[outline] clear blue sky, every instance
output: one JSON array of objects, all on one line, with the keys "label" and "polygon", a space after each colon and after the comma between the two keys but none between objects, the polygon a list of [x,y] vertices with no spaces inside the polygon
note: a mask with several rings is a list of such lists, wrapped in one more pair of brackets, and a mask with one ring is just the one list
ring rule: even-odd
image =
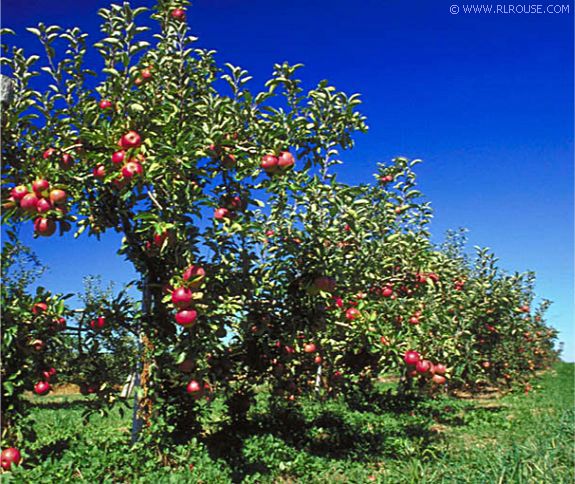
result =
[{"label": "clear blue sky", "polygon": [[[548,314],[566,343],[565,360],[575,360],[573,228],[573,131],[573,2],[552,2],[571,6],[568,14],[546,15],[450,14],[449,7],[458,1],[365,0],[361,1],[292,0],[284,2],[225,0],[197,0],[187,15],[201,46],[218,50],[218,60],[243,66],[254,76],[254,90],[264,83],[276,62],[305,63],[302,75],[307,88],[325,77],[342,90],[362,93],[371,131],[357,138],[357,149],[345,154],[340,179],[353,183],[370,181],[374,163],[399,155],[425,159],[419,170],[421,188],[435,208],[434,238],[439,241],[446,228],[468,227],[471,245],[489,246],[500,258],[501,266],[510,271],[536,270],[538,294],[556,301]],[[42,281],[54,290],[73,291],[79,287],[83,275],[101,273],[105,279],[128,280],[135,274],[114,254],[120,241],[114,233],[99,243],[92,239],[55,238],[31,242],[30,229],[24,238],[52,270]],[[33,37],[23,29],[40,21],[67,26],[77,25],[98,39],[97,8],[107,3],[100,0],[2,0],[2,24],[22,34],[17,43],[37,50]],[[136,0],[133,5],[153,5],[153,1]]]}]

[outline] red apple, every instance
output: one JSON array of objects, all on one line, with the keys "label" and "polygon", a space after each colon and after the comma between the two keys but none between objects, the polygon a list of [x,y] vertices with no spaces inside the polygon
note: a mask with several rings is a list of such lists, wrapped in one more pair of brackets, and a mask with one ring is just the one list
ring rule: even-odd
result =
[{"label": "red apple", "polygon": [[54,234],[56,230],[56,225],[54,220],[47,218],[41,217],[37,217],[34,222],[34,226],[35,232],[39,235],[48,237]]},{"label": "red apple", "polygon": [[404,361],[407,365],[414,366],[420,361],[420,354],[416,351],[412,350],[408,350],[404,355]]},{"label": "red apple", "polygon": [[51,202],[56,205],[65,203],[67,198],[67,194],[64,190],[58,189],[53,189],[50,193],[49,197]]},{"label": "red apple", "polygon": [[192,280],[191,287],[196,288],[201,285],[206,273],[202,267],[194,265],[192,265],[186,269],[183,274],[183,278],[186,282]]},{"label": "red apple", "polygon": [[419,320],[417,316],[413,316],[409,318],[409,323],[415,325],[419,324]]},{"label": "red apple", "polygon": [[171,11],[171,17],[176,20],[180,20],[180,21],[185,19],[185,12],[183,9],[179,8],[176,8]]},{"label": "red apple", "polygon": [[51,329],[57,331],[65,330],[66,328],[66,322],[65,318],[61,317],[55,320],[54,320],[52,324]]},{"label": "red apple", "polygon": [[432,366],[431,362],[427,360],[419,360],[416,364],[416,371],[421,374],[425,374],[425,373],[429,372]]},{"label": "red apple", "polygon": [[152,78],[153,76],[152,72],[151,72],[150,68],[145,68],[143,69],[142,69],[140,74],[142,79],[144,80],[148,80]]},{"label": "red apple", "polygon": [[43,179],[38,179],[33,182],[32,187],[33,191],[38,195],[42,195],[49,190],[50,186],[49,182],[47,180]]},{"label": "red apple", "polygon": [[43,156],[43,159],[47,159],[51,157],[56,151],[54,148],[51,147],[46,150],[45,151],[42,156]]},{"label": "red apple", "polygon": [[318,355],[314,358],[314,362],[319,365],[320,364],[321,364],[323,360],[322,361],[322,357]]},{"label": "red apple", "polygon": [[100,164],[99,164],[94,168],[93,172],[93,176],[96,178],[104,178],[106,175],[106,170],[104,165]]},{"label": "red apple", "polygon": [[294,166],[295,162],[295,160],[293,156],[290,152],[286,151],[283,151],[278,158],[277,166],[282,170],[286,170]]},{"label": "red apple", "polygon": [[435,365],[435,373],[439,375],[443,375],[445,374],[447,370],[444,364],[443,364],[440,363]]},{"label": "red apple", "polygon": [[277,171],[278,167],[278,163],[279,161],[277,157],[269,154],[262,157],[261,168],[268,173],[274,173]]},{"label": "red apple", "polygon": [[40,381],[35,384],[34,388],[34,392],[39,395],[44,395],[49,392],[51,388],[49,383],[45,381]]},{"label": "red apple", "polygon": [[126,150],[132,148],[138,148],[142,142],[141,137],[135,130],[131,130],[123,135],[120,139],[119,144],[122,148]]},{"label": "red apple", "polygon": [[217,220],[222,220],[226,218],[229,218],[230,214],[229,210],[225,208],[219,208],[215,210],[214,214],[214,218]]},{"label": "red apple", "polygon": [[36,194],[32,193],[29,193],[24,196],[20,201],[20,206],[23,210],[32,211],[36,211],[37,209],[37,205],[39,200]]},{"label": "red apple", "polygon": [[179,308],[179,309],[183,309],[188,307],[192,304],[193,298],[193,294],[191,290],[182,286],[181,288],[177,288],[172,292],[171,299],[175,306]]},{"label": "red apple", "polygon": [[52,205],[48,199],[43,198],[39,200],[36,206],[36,209],[38,213],[44,213],[52,209]]},{"label": "red apple", "polygon": [[136,176],[143,174],[143,169],[140,163],[136,161],[130,161],[122,167],[122,174],[125,179],[129,180]]},{"label": "red apple", "polygon": [[100,109],[104,110],[108,109],[112,107],[112,103],[111,101],[106,99],[102,99],[99,103],[99,105]]},{"label": "red apple", "polygon": [[354,307],[347,309],[345,316],[349,321],[357,319],[360,315],[360,314],[359,310]]},{"label": "red apple", "polygon": [[3,470],[10,470],[13,465],[16,466],[20,464],[21,460],[21,454],[19,450],[13,447],[9,447],[11,448],[4,449],[0,455],[0,464]]},{"label": "red apple", "polygon": [[393,290],[391,286],[386,286],[382,289],[381,293],[383,297],[391,297],[393,294]]},{"label": "red apple", "polygon": [[35,303],[32,307],[32,313],[35,315],[37,315],[46,311],[47,311],[48,307],[48,305],[44,302],[38,302],[40,303]]},{"label": "red apple", "polygon": [[384,336],[381,336],[380,339],[381,344],[385,346],[389,346],[390,344],[389,340]]},{"label": "red apple", "polygon": [[178,324],[184,327],[188,327],[193,326],[197,318],[197,311],[190,309],[185,309],[176,313],[175,317],[177,324]]},{"label": "red apple", "polygon": [[441,385],[446,383],[446,378],[443,376],[438,374],[434,374],[436,375],[433,375],[432,380],[435,383]]},{"label": "red apple", "polygon": [[23,197],[29,193],[27,187],[23,185],[18,185],[11,190],[11,195],[16,201],[20,201]]},{"label": "red apple", "polygon": [[188,384],[186,388],[187,393],[191,394],[194,398],[198,398],[200,397],[202,392],[202,388],[201,384],[197,381],[195,380],[191,380]]},{"label": "red apple", "polygon": [[316,345],[313,343],[308,343],[304,345],[304,352],[307,353],[312,353],[316,351]]},{"label": "red apple", "polygon": [[118,150],[112,154],[111,160],[114,164],[118,164],[123,163],[126,155],[126,151],[122,150]]}]

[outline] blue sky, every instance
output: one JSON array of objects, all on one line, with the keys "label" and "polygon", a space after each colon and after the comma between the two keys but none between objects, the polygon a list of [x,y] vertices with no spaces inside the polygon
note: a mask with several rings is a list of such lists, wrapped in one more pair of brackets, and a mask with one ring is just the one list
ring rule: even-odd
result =
[{"label": "blue sky", "polygon": [[[549,313],[551,322],[560,329],[567,360],[575,360],[573,244],[573,131],[573,2],[552,2],[571,6],[569,13],[553,15],[450,14],[449,7],[462,2],[366,0],[360,2],[315,0],[282,2],[224,0],[197,0],[187,15],[200,46],[217,50],[219,61],[241,65],[254,76],[253,89],[259,88],[271,74],[273,64],[285,61],[306,64],[300,72],[306,88],[325,78],[344,92],[361,92],[371,131],[358,137],[356,149],[343,155],[340,179],[352,183],[370,181],[375,163],[400,155],[425,160],[418,170],[422,190],[436,209],[431,231],[438,242],[447,228],[468,227],[470,244],[491,247],[499,257],[502,267],[509,271],[533,270],[538,274],[537,294],[555,301]],[[135,275],[115,254],[120,238],[112,233],[101,244],[92,239],[73,240],[69,237],[31,242],[41,259],[52,269],[42,282],[57,291],[75,291],[84,275],[101,273],[105,279],[128,280]],[[34,38],[23,29],[42,21],[66,26],[78,25],[98,39],[98,10],[106,1],[28,0],[24,9],[21,1],[2,0],[2,24],[21,33],[18,44],[37,51]],[[31,243],[30,230],[23,229],[24,240]],[[153,5],[152,1],[137,0],[133,5]]]}]

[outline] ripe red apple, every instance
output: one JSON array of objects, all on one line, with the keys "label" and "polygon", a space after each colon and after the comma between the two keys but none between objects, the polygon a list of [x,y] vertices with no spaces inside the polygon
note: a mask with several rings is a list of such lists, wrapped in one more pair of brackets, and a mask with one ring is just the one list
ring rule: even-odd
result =
[{"label": "ripe red apple", "polygon": [[352,307],[347,310],[345,315],[347,319],[351,321],[354,320],[360,316],[360,313],[358,309],[354,307]]},{"label": "ripe red apple", "polygon": [[409,323],[416,325],[419,324],[419,318],[417,316],[413,316],[409,318]]},{"label": "ripe red apple", "polygon": [[524,305],[519,308],[521,312],[528,313],[530,311],[530,307],[528,305]]},{"label": "ripe red apple", "polygon": [[191,380],[188,384],[186,388],[187,393],[191,394],[196,399],[200,397],[202,392],[202,388],[201,384],[197,381],[195,380]]},{"label": "ripe red apple", "polygon": [[184,10],[180,8],[176,8],[171,11],[171,17],[176,20],[180,20],[180,21],[185,19],[185,12]]},{"label": "ripe red apple", "polygon": [[416,371],[421,374],[425,374],[425,373],[429,372],[432,366],[431,362],[427,360],[419,360],[416,364]]},{"label": "ripe red apple", "polygon": [[51,202],[56,205],[65,203],[67,198],[67,194],[64,190],[58,189],[53,189],[50,193],[49,197]]},{"label": "ripe red apple", "polygon": [[314,358],[314,363],[318,364],[318,365],[322,363],[323,360],[321,356],[320,357],[319,355]]},{"label": "ripe red apple", "polygon": [[35,303],[32,307],[32,313],[35,315],[37,315],[46,311],[47,311],[48,307],[48,305],[44,302],[38,302],[40,303]]},{"label": "ripe red apple", "polygon": [[420,354],[416,351],[412,350],[408,350],[404,355],[404,361],[407,365],[411,366],[415,366],[420,360]]},{"label": "ripe red apple", "polygon": [[123,163],[126,155],[126,151],[122,150],[118,150],[112,154],[111,160],[114,164],[118,164]]},{"label": "ripe red apple", "polygon": [[120,138],[119,144],[122,148],[126,150],[132,148],[138,148],[142,142],[141,137],[135,130],[130,130]]},{"label": "ripe red apple", "polygon": [[0,455],[0,466],[5,470],[10,470],[13,465],[16,466],[20,464],[21,460],[21,454],[19,450],[13,447],[9,447],[11,448],[4,449]]},{"label": "ripe red apple", "polygon": [[134,81],[134,83],[136,86],[140,86],[143,82],[143,79],[141,77],[137,77]]},{"label": "ripe red apple", "polygon": [[393,290],[391,286],[386,286],[382,289],[381,293],[383,297],[391,297],[393,294]]},{"label": "ripe red apple", "polygon": [[100,164],[99,164],[94,168],[93,172],[93,176],[96,178],[104,178],[106,175],[106,170],[104,165]]},{"label": "ripe red apple", "polygon": [[435,373],[439,375],[443,375],[445,374],[447,370],[444,364],[443,364],[440,363],[435,365]]},{"label": "ripe red apple", "polygon": [[304,352],[307,353],[312,353],[316,351],[316,345],[313,343],[308,343],[304,345]]},{"label": "ripe red apple", "polygon": [[385,183],[393,181],[393,176],[391,175],[385,175],[379,178],[382,183]]},{"label": "ripe red apple", "polygon": [[44,179],[38,179],[33,182],[32,187],[33,191],[38,195],[42,195],[48,191],[50,187],[50,185],[48,181]]},{"label": "ripe red apple", "polygon": [[36,211],[41,214],[46,212],[52,209],[52,205],[50,201],[47,199],[43,198],[39,200],[36,206]]},{"label": "ripe red apple", "polygon": [[432,378],[432,381],[437,384],[442,385],[446,383],[446,378],[443,376],[438,374],[434,374]]},{"label": "ripe red apple", "polygon": [[43,159],[47,159],[51,157],[56,151],[54,148],[50,147],[51,148],[46,149],[42,156],[43,156]]},{"label": "ripe red apple", "polygon": [[153,76],[152,72],[151,72],[150,68],[145,68],[143,69],[142,69],[140,74],[142,79],[144,80],[148,80],[152,78]]},{"label": "ripe red apple", "polygon": [[186,269],[183,274],[183,278],[186,282],[192,280],[190,287],[195,288],[199,287],[202,283],[206,273],[202,267],[194,265],[192,265]]},{"label": "ripe red apple", "polygon": [[278,157],[269,154],[262,157],[261,168],[265,171],[270,174],[275,173],[278,169],[278,161],[279,163]]},{"label": "ripe red apple", "polygon": [[295,160],[293,156],[290,152],[286,151],[283,151],[278,158],[277,166],[282,170],[286,170],[294,166],[295,162]]},{"label": "ripe red apple", "polygon": [[106,99],[102,99],[99,103],[99,105],[100,109],[104,110],[108,109],[112,107],[112,103],[111,101]]},{"label": "ripe red apple", "polygon": [[101,316],[96,319],[91,321],[90,320],[89,326],[90,324],[91,329],[96,331],[97,330],[103,329],[106,325],[106,321],[105,317]]},{"label": "ripe red apple", "polygon": [[491,367],[491,363],[489,361],[486,361],[482,362],[481,366],[485,369],[489,369]]},{"label": "ripe red apple", "polygon": [[229,210],[225,208],[219,208],[215,210],[214,214],[214,218],[217,220],[222,220],[226,218],[229,218],[230,214]]},{"label": "ripe red apple", "polygon": [[40,381],[35,384],[34,388],[34,392],[39,395],[44,395],[49,392],[51,388],[49,383],[45,381]]},{"label": "ripe red apple", "polygon": [[171,299],[175,306],[179,308],[179,309],[183,309],[188,307],[192,304],[193,298],[193,294],[191,290],[185,287],[176,288],[172,293]]},{"label": "ripe red apple", "polygon": [[29,193],[24,196],[20,201],[20,206],[23,210],[32,211],[36,211],[37,209],[37,205],[39,200],[36,194],[32,193]]},{"label": "ripe red apple", "polygon": [[122,174],[125,179],[129,180],[136,176],[143,174],[143,169],[140,163],[132,160],[125,164],[122,168]]},{"label": "ripe red apple", "polygon": [[184,327],[188,327],[193,326],[197,318],[197,311],[190,309],[185,309],[176,313],[175,317],[177,324],[178,324]]},{"label": "ripe red apple", "polygon": [[47,218],[41,217],[37,217],[34,222],[34,226],[35,232],[39,235],[48,237],[54,234],[56,230],[56,225],[54,220]]},{"label": "ripe red apple", "polygon": [[29,193],[27,187],[23,185],[18,185],[11,190],[11,196],[12,196],[14,200],[19,201],[25,196]]}]

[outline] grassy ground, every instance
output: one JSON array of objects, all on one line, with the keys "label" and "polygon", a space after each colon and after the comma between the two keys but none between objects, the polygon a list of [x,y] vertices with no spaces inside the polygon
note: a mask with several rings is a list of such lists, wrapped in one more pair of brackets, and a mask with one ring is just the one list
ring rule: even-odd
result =
[{"label": "grassy ground", "polygon": [[33,415],[38,438],[28,446],[26,463],[10,476],[4,474],[2,482],[142,482],[174,483],[201,482],[223,484],[229,482],[287,483],[364,482],[415,483],[574,483],[574,365],[562,363],[538,380],[530,394],[511,394],[495,399],[458,400],[446,398],[391,409],[385,399],[367,406],[358,404],[353,408],[342,402],[318,403],[308,402],[296,412],[282,414],[272,413],[262,403],[256,407],[249,421],[241,428],[221,428],[206,440],[170,449],[171,467],[164,467],[155,455],[143,447],[135,452],[129,450],[129,414],[122,416],[118,411],[107,417],[94,416],[86,426],[81,418],[87,404],[86,398],[71,396],[43,397],[38,403]]}]

